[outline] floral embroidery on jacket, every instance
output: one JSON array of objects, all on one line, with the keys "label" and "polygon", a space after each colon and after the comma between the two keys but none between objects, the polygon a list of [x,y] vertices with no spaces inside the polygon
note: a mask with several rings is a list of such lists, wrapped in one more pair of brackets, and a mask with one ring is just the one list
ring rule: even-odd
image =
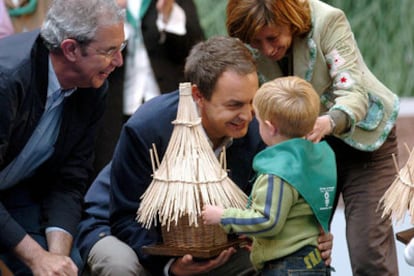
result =
[{"label": "floral embroidery on jacket", "polygon": [[335,76],[334,85],[335,88],[344,90],[348,90],[353,86],[355,82],[354,80],[349,73],[350,72],[344,71]]},{"label": "floral embroidery on jacket", "polygon": [[309,49],[309,55],[310,59],[309,60],[308,69],[305,74],[305,80],[311,82],[312,76],[314,70],[314,66],[316,61],[316,57],[317,47],[315,42],[310,36],[307,41],[307,42]]},{"label": "floral embroidery on jacket", "polygon": [[333,50],[325,56],[327,62],[328,68],[330,72],[331,77],[335,76],[337,74],[338,70],[338,68],[345,64],[345,60],[339,53],[337,49],[335,49]]}]

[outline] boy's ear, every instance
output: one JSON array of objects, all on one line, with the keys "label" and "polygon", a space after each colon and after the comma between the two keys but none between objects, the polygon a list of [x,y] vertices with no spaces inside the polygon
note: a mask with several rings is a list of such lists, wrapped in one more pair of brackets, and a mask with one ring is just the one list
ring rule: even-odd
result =
[{"label": "boy's ear", "polygon": [[266,127],[272,135],[273,137],[277,132],[277,126],[276,126],[269,121],[270,120],[265,120],[264,123],[266,126]]}]

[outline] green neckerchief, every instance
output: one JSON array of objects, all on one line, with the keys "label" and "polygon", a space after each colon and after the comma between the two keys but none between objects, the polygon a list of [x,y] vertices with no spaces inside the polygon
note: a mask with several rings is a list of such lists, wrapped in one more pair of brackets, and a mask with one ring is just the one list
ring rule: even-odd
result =
[{"label": "green neckerchief", "polygon": [[141,22],[141,21],[148,9],[151,2],[151,0],[142,0],[141,5],[139,11],[139,17],[138,19],[134,17],[130,10],[127,7],[126,14],[127,22],[131,25],[134,31],[133,32],[133,38],[129,40],[128,44],[131,44],[128,48],[129,53],[134,56],[136,47],[141,43],[142,43]]},{"label": "green neckerchief", "polygon": [[266,148],[257,154],[253,161],[253,166],[254,170],[261,174],[272,174],[279,177],[294,187],[311,207],[317,219],[325,231],[329,232],[329,223],[333,210],[333,203],[335,198],[337,177],[335,156],[333,151],[325,141],[316,143],[300,138],[294,138]]},{"label": "green neckerchief", "polygon": [[134,17],[129,9],[126,10],[126,12],[127,22],[134,28],[135,32],[139,26],[140,28],[140,22],[147,11],[151,2],[151,0],[142,0],[139,12],[139,20],[138,20]]}]

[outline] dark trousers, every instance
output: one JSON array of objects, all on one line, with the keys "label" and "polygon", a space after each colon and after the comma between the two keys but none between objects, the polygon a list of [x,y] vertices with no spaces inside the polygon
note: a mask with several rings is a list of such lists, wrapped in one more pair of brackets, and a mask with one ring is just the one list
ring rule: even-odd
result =
[{"label": "dark trousers", "polygon": [[[341,192],[345,206],[346,234],[347,242],[353,275],[390,275],[394,276],[398,275],[398,266],[394,234],[390,218],[381,218],[383,210],[377,210],[380,199],[395,179],[396,169],[393,161],[392,154],[398,155],[396,128],[394,128],[383,145],[378,149],[372,152],[365,152],[354,149],[338,139],[330,137],[326,139],[335,152],[337,161],[338,185],[338,197]],[[334,237],[339,240],[344,237]]]}]

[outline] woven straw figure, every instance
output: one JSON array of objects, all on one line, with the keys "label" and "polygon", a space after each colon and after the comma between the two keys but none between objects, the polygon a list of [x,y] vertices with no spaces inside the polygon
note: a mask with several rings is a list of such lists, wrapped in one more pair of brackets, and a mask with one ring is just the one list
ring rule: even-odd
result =
[{"label": "woven straw figure", "polygon": [[414,150],[410,151],[406,143],[405,146],[409,154],[409,157],[405,165],[398,171],[398,165],[394,155],[393,156],[394,161],[397,173],[397,176],[392,184],[384,194],[380,200],[380,204],[384,208],[383,211],[382,217],[391,216],[396,222],[403,221],[407,211],[411,218],[410,222],[414,225]]},{"label": "woven straw figure", "polygon": [[[166,230],[170,231],[172,227],[181,227],[185,224],[186,228],[191,227],[192,232],[206,226],[201,223],[201,211],[204,203],[213,204],[219,204],[225,207],[246,208],[247,196],[227,175],[226,168],[225,151],[220,155],[220,162],[216,157],[208,141],[192,97],[191,88],[191,83],[179,83],[180,96],[176,120],[172,122],[174,127],[166,152],[160,164],[155,147],[150,151],[153,169],[153,180],[148,188],[141,198],[141,203],[137,213],[137,221],[148,228],[159,220],[163,229],[163,236]],[[186,235],[181,228],[179,234]]]}]

